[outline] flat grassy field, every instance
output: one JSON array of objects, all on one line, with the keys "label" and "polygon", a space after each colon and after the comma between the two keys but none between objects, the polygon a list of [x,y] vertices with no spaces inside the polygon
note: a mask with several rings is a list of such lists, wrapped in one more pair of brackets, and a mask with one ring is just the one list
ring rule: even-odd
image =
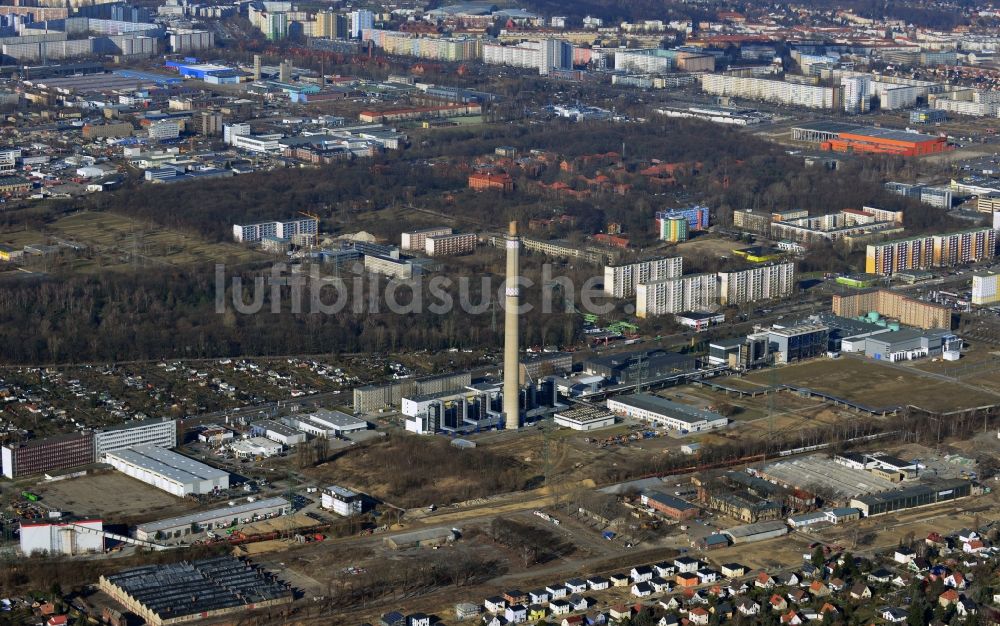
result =
[{"label": "flat grassy field", "polygon": [[1000,403],[1000,397],[990,392],[964,387],[957,394],[955,384],[943,379],[930,376],[912,367],[896,367],[872,361],[849,358],[835,360],[826,359],[782,367],[775,372],[764,371],[745,376],[743,380],[767,385],[773,374],[779,383],[804,387],[875,407],[886,407],[911,404],[932,411],[948,411]]}]

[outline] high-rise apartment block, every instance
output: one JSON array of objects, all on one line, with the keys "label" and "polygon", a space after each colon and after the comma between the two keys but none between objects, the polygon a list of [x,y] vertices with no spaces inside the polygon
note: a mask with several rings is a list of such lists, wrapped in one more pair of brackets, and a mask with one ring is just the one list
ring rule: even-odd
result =
[{"label": "high-rise apartment block", "polygon": [[636,288],[639,284],[669,278],[679,278],[682,273],[683,258],[679,257],[666,258],[664,257],[626,264],[605,266],[604,293],[612,297],[621,298],[632,297],[636,292]]},{"label": "high-rise apartment block", "polygon": [[452,234],[452,228],[442,226],[440,227],[431,227],[401,233],[401,249],[408,251],[423,251],[425,248],[426,238]]},{"label": "high-rise apartment block", "polygon": [[788,262],[761,266],[745,270],[719,273],[719,300],[722,305],[739,305],[757,301],[787,297],[791,295],[794,287],[794,263]]},{"label": "high-rise apartment block", "polygon": [[995,257],[997,232],[991,228],[986,227],[939,235],[929,235],[868,245],[866,255],[866,272],[881,275],[889,275],[906,270],[936,267],[945,267],[985,260]]},{"label": "high-rise apartment block", "polygon": [[425,242],[425,253],[429,256],[448,256],[468,253],[475,250],[477,239],[476,235],[472,233],[456,233],[426,237]]},{"label": "high-rise apartment block", "polygon": [[1000,274],[996,274],[978,273],[973,275],[972,284],[972,304],[983,306],[988,306],[1000,303]]},{"label": "high-rise apartment block", "polygon": [[318,220],[313,218],[305,218],[286,221],[275,221],[243,225],[233,225],[233,232],[234,240],[238,242],[251,243],[261,242],[264,238],[285,239],[293,240],[314,239],[318,233]]},{"label": "high-rise apartment block", "polygon": [[716,274],[695,274],[687,276],[657,280],[639,284],[636,289],[636,314],[640,319],[658,315],[704,310],[716,305],[718,301],[718,279]]}]

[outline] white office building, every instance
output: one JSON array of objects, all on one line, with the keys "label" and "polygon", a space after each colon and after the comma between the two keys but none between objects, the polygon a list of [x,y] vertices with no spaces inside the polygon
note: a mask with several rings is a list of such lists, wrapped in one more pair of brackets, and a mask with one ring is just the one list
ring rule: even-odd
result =
[{"label": "white office building", "polygon": [[224,142],[228,145],[233,145],[233,143],[237,137],[248,137],[251,133],[251,127],[249,123],[232,123],[223,126],[223,136]]},{"label": "white office building", "polygon": [[152,445],[147,445],[134,448],[105,453],[104,461],[123,473],[179,497],[183,497],[190,494],[205,494],[229,488],[229,473],[209,466],[169,450]]},{"label": "white office building", "polygon": [[683,257],[662,257],[633,263],[605,266],[604,279],[604,293],[609,296],[620,298],[627,298],[635,295],[637,286],[643,283],[672,278],[678,278],[682,275]]},{"label": "white office building", "polygon": [[698,274],[681,277],[657,280],[639,284],[636,291],[636,316],[640,318],[693,311],[705,310],[716,306],[718,302],[718,280],[716,274]]},{"label": "white office building", "polygon": [[177,428],[175,419],[155,419],[128,422],[118,426],[105,428],[95,431],[94,440],[95,461],[101,461],[105,453],[147,445],[153,445],[165,448],[173,448],[177,446]]},{"label": "white office building", "polygon": [[149,138],[155,140],[175,139],[179,137],[180,131],[180,123],[176,120],[166,119],[153,122],[148,126],[147,133]]},{"label": "white office building", "polygon": [[321,506],[326,509],[331,510],[339,515],[347,517],[353,515],[362,513],[364,506],[364,500],[362,495],[349,489],[334,485],[323,490],[321,497]]}]

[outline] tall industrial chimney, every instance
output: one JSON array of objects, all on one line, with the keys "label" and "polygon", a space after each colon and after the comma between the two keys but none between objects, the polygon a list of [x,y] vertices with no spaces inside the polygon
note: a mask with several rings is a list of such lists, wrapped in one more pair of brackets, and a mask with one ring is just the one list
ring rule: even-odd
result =
[{"label": "tall industrial chimney", "polygon": [[253,78],[254,81],[257,81],[261,80],[262,74],[262,56],[258,54],[254,55]]},{"label": "tall industrial chimney", "polygon": [[506,279],[505,302],[503,395],[503,407],[506,429],[518,429],[520,425],[519,396],[519,326],[518,310],[519,306],[519,253],[520,239],[517,233],[517,222],[512,220],[509,227],[509,233],[506,238]]}]

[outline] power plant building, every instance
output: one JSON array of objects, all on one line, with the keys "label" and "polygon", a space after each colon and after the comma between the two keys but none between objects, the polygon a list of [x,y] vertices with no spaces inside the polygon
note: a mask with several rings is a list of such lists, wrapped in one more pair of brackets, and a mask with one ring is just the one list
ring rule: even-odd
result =
[{"label": "power plant building", "polygon": [[104,461],[123,473],[179,497],[191,494],[199,495],[229,488],[229,473],[209,466],[174,452],[152,445],[144,445],[136,448],[105,453]]},{"label": "power plant building", "polygon": [[371,413],[394,406],[398,407],[405,395],[435,393],[459,389],[471,384],[471,373],[467,371],[439,375],[416,379],[404,379],[378,384],[374,384],[358,387],[353,390],[353,408],[355,413]]},{"label": "power plant building", "polygon": [[21,523],[20,528],[20,551],[24,556],[43,555],[58,555],[73,556],[91,553],[99,553],[104,551],[104,536],[102,520],[82,520],[74,522],[44,523]]}]

